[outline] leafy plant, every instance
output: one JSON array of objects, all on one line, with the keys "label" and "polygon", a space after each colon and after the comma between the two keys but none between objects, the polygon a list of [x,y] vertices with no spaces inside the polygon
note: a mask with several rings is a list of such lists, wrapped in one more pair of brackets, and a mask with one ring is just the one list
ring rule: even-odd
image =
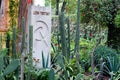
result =
[{"label": "leafy plant", "polygon": [[[0,51],[0,76],[2,79],[3,80],[12,79],[14,75],[14,79],[15,77],[14,73],[15,73],[17,72],[13,72],[18,68],[19,64],[20,66],[19,59],[14,59],[14,60],[9,57],[8,57],[7,53],[7,49],[4,49]],[[6,60],[9,60],[7,63]],[[9,63],[8,64],[8,62],[9,62]]]},{"label": "leafy plant", "polygon": [[108,56],[106,57],[106,61],[102,62],[103,63],[96,65],[99,66],[100,66],[100,72],[99,72],[101,77],[104,76],[109,75],[111,79],[111,80],[115,80],[112,78],[115,78],[115,75],[117,79],[119,76],[119,72],[118,72],[120,68],[119,55],[117,54],[113,56]]},{"label": "leafy plant", "polygon": [[117,28],[119,28],[120,24],[119,21],[120,23],[120,14],[119,16],[120,11],[120,9],[117,13],[116,17],[115,18],[115,23]]},{"label": "leafy plant", "polygon": [[80,49],[81,61],[80,61],[82,65],[81,65],[84,70],[85,68],[85,71],[89,71],[87,70],[89,69],[91,64],[90,65],[90,61],[91,51],[93,47],[94,47],[96,43],[95,39],[88,40],[88,39],[81,38],[80,43]]},{"label": "leafy plant", "polygon": [[[47,60],[45,59],[43,51],[42,52],[42,64],[43,68],[48,68],[49,60],[49,55],[48,53]],[[45,63],[45,61],[46,61],[46,62]]]},{"label": "leafy plant", "polygon": [[15,71],[19,65],[19,60],[17,59],[15,60],[13,60],[6,68],[3,74],[3,75],[7,75]]},{"label": "leafy plant", "polygon": [[108,66],[109,70],[112,72],[117,72],[119,70],[120,66],[120,61],[119,63],[120,58],[119,60],[119,55],[115,54],[117,55],[111,57],[107,56]]},{"label": "leafy plant", "polygon": [[[106,46],[101,45],[97,47],[94,52],[94,59],[95,61],[94,62],[96,65],[101,63],[99,63],[102,57],[104,63],[104,60],[106,63],[107,57],[108,56],[110,56],[111,57],[116,55],[117,53],[117,51],[113,49]],[[108,62],[108,61],[107,60],[107,62]]]},{"label": "leafy plant", "polygon": [[120,68],[115,74],[113,77],[113,80],[119,80],[120,78]]},{"label": "leafy plant", "polygon": [[78,74],[77,75],[75,79],[76,80],[85,80],[85,75],[80,73]]},{"label": "leafy plant", "polygon": [[37,80],[48,80],[49,69],[40,69],[40,70],[37,75],[38,75],[38,76]]}]

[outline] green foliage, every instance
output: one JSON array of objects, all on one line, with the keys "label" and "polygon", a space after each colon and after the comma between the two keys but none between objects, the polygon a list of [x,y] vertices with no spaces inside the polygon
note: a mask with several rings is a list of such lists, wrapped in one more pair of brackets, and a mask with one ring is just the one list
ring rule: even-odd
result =
[{"label": "green foliage", "polygon": [[[45,60],[44,54],[42,50],[42,64],[43,68],[48,68],[48,63],[49,65],[48,61],[49,63],[49,55],[48,53],[47,60]],[[45,61],[46,61],[46,62],[45,63]]]},{"label": "green foliage", "polygon": [[52,69],[43,68],[35,71],[34,70],[34,74],[32,71],[32,78],[31,76],[32,80],[36,79],[34,80],[54,80],[55,78],[55,74],[53,69],[51,68]]},{"label": "green foliage", "polygon": [[48,80],[49,70],[50,69],[42,69],[38,72],[38,76],[37,80]]},{"label": "green foliage", "polygon": [[80,73],[78,74],[77,75],[75,79],[76,80],[85,80],[85,75]]},{"label": "green foliage", "polygon": [[57,62],[61,68],[64,68],[64,59],[63,55],[59,54],[57,57]]},{"label": "green foliage", "polygon": [[[61,79],[61,80],[71,80],[74,79],[76,75],[79,73],[79,70],[81,71],[82,74],[84,71],[81,67],[79,67],[79,70],[78,70],[78,66],[76,65],[76,62],[77,62],[76,59],[69,59],[69,61],[65,57],[63,57],[63,55],[60,55],[57,57],[57,61],[55,65],[55,72],[56,74],[55,74],[56,77],[55,78],[57,78],[57,80],[59,79]],[[80,65],[79,65],[80,66]]]},{"label": "green foliage", "polygon": [[113,78],[116,74],[117,76],[117,71],[119,70],[120,66],[120,61],[119,63],[120,57],[119,59],[119,54],[117,54],[117,51],[113,49],[106,46],[103,46],[101,45],[97,47],[94,52],[94,59],[95,61],[94,62],[96,66],[96,69],[97,67],[100,71],[99,74],[100,72],[100,76],[109,75],[110,75],[111,80],[113,80]]},{"label": "green foliage", "polygon": [[45,6],[50,6],[51,5],[51,1],[49,0],[45,0]]},{"label": "green foliage", "polygon": [[17,60],[12,61],[11,64],[8,65],[5,70],[3,74],[6,75],[7,75],[15,71],[19,65],[19,60],[15,59]]},{"label": "green foliage", "polygon": [[109,70],[114,73],[118,71],[120,67],[120,64],[119,59],[120,61],[119,57],[120,55],[116,55],[118,54],[115,55],[111,57],[108,57],[107,55],[108,66]]},{"label": "green foliage", "polygon": [[19,15],[15,13],[18,13],[18,8],[19,0],[10,0],[9,3],[9,9],[10,21],[10,26],[16,26],[17,25],[17,21],[16,23],[18,16]]},{"label": "green foliage", "polygon": [[98,63],[102,60],[101,59],[104,61],[107,60],[107,56],[111,56],[109,57],[114,56],[117,54],[116,50],[109,48],[110,47],[99,45],[101,46],[98,46],[94,52],[94,56],[95,64],[100,64]]},{"label": "green foliage", "polygon": [[[59,7],[61,7],[63,2],[67,2],[66,6],[63,9],[65,8],[64,12],[61,12],[59,16],[59,31],[57,31],[57,33],[52,34],[53,38],[52,37],[52,42],[51,44],[53,49],[52,54],[52,60],[51,69],[47,69],[48,65],[49,55],[47,56],[47,60],[45,60],[45,57],[42,51],[42,61],[43,69],[36,70],[34,65],[33,67],[32,64],[32,52],[33,28],[34,27],[30,26],[29,31],[29,53],[26,57],[28,58],[26,59],[25,57],[25,70],[24,74],[25,76],[25,80],[31,80],[29,79],[36,80],[83,80],[87,80],[85,74],[84,76],[85,71],[89,71],[87,70],[91,68],[90,65],[91,64],[90,59],[91,52],[97,41],[96,42],[96,37],[94,37],[95,39],[90,39],[90,40],[82,38],[81,38],[79,42],[80,33],[79,32],[80,18],[82,23],[91,23],[96,24],[102,26],[106,26],[107,23],[115,21],[115,25],[119,26],[119,14],[114,14],[116,16],[115,20],[112,20],[113,14],[111,14],[111,13],[115,11],[114,6],[114,5],[118,6],[118,5],[120,1],[118,0],[93,0],[81,0],[81,5],[79,3],[80,1],[78,2],[78,12],[77,9],[77,0],[59,0]],[[115,73],[113,74],[119,73],[118,70],[118,65],[117,64],[119,60],[115,54],[118,53],[114,50],[105,46],[98,46],[95,50],[94,54],[95,64],[96,65],[97,65],[101,64],[100,70],[105,69],[106,69],[106,66],[110,74]],[[0,71],[2,72],[0,76],[4,73],[4,75],[15,77],[14,71],[18,68],[18,66],[22,64],[20,64],[18,59],[13,60],[14,59],[9,59],[13,61],[6,67],[4,63],[3,56],[5,57],[7,53],[3,50],[4,51],[0,51],[0,53],[2,53],[0,57]],[[72,32],[71,28],[72,25],[70,25],[71,21],[75,23],[72,24],[76,26],[75,20],[73,21],[73,16],[70,22],[68,21],[70,20],[66,21],[66,15],[72,16],[71,15],[71,14],[75,14],[77,11],[77,18],[76,36],[75,43],[74,40],[75,36]],[[15,0],[11,0],[10,5],[10,13],[12,24],[12,25],[16,25],[16,23],[12,20],[16,19],[15,16],[17,15],[14,15],[17,9],[13,8],[13,6],[16,6]],[[22,50],[27,48],[25,48],[24,19],[23,21],[22,28],[22,42],[23,40],[22,45],[21,53],[22,53],[27,51]],[[57,0],[51,0],[51,1],[53,5],[51,6],[55,8]],[[80,57],[79,59],[78,55],[76,55],[75,56],[76,50],[77,51],[78,54],[80,50]],[[14,44],[16,41],[16,34],[13,36]],[[46,5],[48,5],[50,1],[46,0]],[[116,79],[118,79],[119,75],[117,75]],[[12,48],[16,50],[16,47]],[[16,53],[16,51],[15,51],[11,53]],[[103,64],[101,60],[101,59],[103,59]],[[81,10],[81,14],[80,13],[79,9],[80,10]],[[99,30],[98,32],[96,31],[99,35]],[[79,48],[79,43],[80,45],[80,49]],[[115,1],[115,5],[113,2]],[[14,33],[16,33],[13,29]],[[81,6],[81,9],[80,8],[79,7]],[[67,13],[69,14],[64,14]],[[13,45],[16,46],[15,44]]]},{"label": "green foliage", "polygon": [[3,57],[0,56],[0,72],[2,72],[4,64]]},{"label": "green foliage", "polygon": [[5,57],[7,53],[7,49],[5,48],[6,49],[1,49],[0,52],[0,57]]},{"label": "green foliage", "polygon": [[120,68],[115,74],[113,77],[113,80],[119,80],[120,78]]},{"label": "green foliage", "polygon": [[119,10],[115,18],[115,23],[117,28],[120,28],[120,10]]},{"label": "green foliage", "polygon": [[50,69],[48,76],[48,80],[54,80],[55,76],[54,70],[52,69]]},{"label": "green foliage", "polygon": [[82,61],[80,61],[82,65],[81,65],[83,69],[84,67],[85,71],[89,71],[87,70],[89,69],[91,64],[90,61],[91,61],[90,58],[91,54],[91,50],[92,50],[96,43],[96,41],[94,39],[90,40],[89,40],[82,38],[80,40],[80,52],[81,58],[80,56],[81,60]]},{"label": "green foliage", "polygon": [[4,68],[4,62],[5,64],[4,57],[5,57],[7,53],[7,49],[2,49],[4,50],[0,50],[0,72],[1,74]]},{"label": "green foliage", "polygon": [[10,58],[7,54],[7,49],[2,49],[0,52],[0,76],[2,80],[14,79],[13,78],[13,77],[16,78],[17,76],[13,75],[17,73],[15,72],[18,67],[20,64],[18,59],[14,59],[14,60]]},{"label": "green foliage", "polygon": [[119,57],[120,55],[117,54],[113,56],[107,56],[107,57],[106,61],[102,62],[101,61],[100,68],[100,75],[104,76],[105,75],[110,75],[110,79],[113,80],[115,80],[115,77],[117,79],[118,78],[119,80],[119,76],[120,62],[119,63],[120,58]]},{"label": "green foliage", "polygon": [[10,52],[10,33],[11,32],[7,31],[6,36],[6,43],[7,53],[9,56]]},{"label": "green foliage", "polygon": [[114,23],[114,20],[113,19],[116,14],[116,13],[119,9],[116,8],[119,6],[120,2],[119,0],[106,0],[102,1],[98,0],[82,0],[82,11],[81,9],[82,22],[89,23],[89,22],[93,22],[94,24],[98,24],[106,26],[105,25],[110,22],[113,23]]}]

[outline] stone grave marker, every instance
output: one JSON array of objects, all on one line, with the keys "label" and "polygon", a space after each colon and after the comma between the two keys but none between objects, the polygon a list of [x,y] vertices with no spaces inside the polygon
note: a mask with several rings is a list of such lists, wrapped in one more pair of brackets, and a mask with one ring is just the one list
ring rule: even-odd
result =
[{"label": "stone grave marker", "polygon": [[37,68],[41,68],[43,67],[42,62],[43,62],[42,60],[43,56],[42,58],[42,52],[45,60],[44,63],[45,61],[45,66],[48,59],[48,67],[50,67],[50,48],[51,42],[50,44],[51,38],[51,8],[49,7],[31,6],[29,13],[28,20],[28,24],[33,26],[33,52],[32,54],[34,65],[36,65]]}]

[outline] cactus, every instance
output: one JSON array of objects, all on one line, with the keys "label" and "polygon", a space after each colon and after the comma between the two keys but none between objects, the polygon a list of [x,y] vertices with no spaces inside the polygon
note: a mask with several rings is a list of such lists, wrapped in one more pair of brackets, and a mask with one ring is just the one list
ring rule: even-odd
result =
[{"label": "cactus", "polygon": [[24,73],[24,58],[23,54],[25,46],[25,21],[23,16],[22,21],[22,38],[21,51],[21,80],[23,80],[24,76],[23,77]]},{"label": "cactus", "polygon": [[15,58],[17,57],[16,50],[16,27],[13,27],[13,31],[12,40],[12,57]]},{"label": "cactus", "polygon": [[28,68],[29,70],[27,76],[27,80],[30,80],[31,78],[31,74],[30,69],[31,71],[33,66],[32,65],[32,52],[33,40],[33,26],[30,26],[29,29],[29,48],[28,61],[29,65],[28,63]]},{"label": "cactus", "polygon": [[30,26],[29,29],[29,53],[32,53],[33,39],[33,26]]},{"label": "cactus", "polygon": [[80,50],[79,52],[80,48],[80,45],[79,47],[80,44],[79,45],[80,38],[80,0],[78,0],[78,6],[77,10],[78,8],[77,13],[77,21],[76,32],[75,45],[74,53],[76,54],[76,61],[78,62],[76,62],[79,72],[81,71],[80,68],[80,63],[79,65],[80,57],[80,52],[79,54]]},{"label": "cactus", "polygon": [[68,42],[67,40],[68,43],[67,48],[68,54],[68,58],[70,58],[70,25],[69,18],[67,18],[67,24],[68,32],[67,30],[68,34]]},{"label": "cactus", "polygon": [[78,4],[77,17],[77,21],[76,32],[75,45],[75,51],[73,52],[78,53],[79,53],[79,48],[80,48],[79,44],[80,38],[80,0],[78,0]]},{"label": "cactus", "polygon": [[[12,57],[13,57],[13,60],[16,60],[18,58],[17,52],[16,52],[16,27],[13,27],[13,35],[12,35]],[[13,71],[15,72],[15,75],[17,79],[19,79],[19,67],[18,66],[19,66],[19,63],[15,65],[18,65]],[[13,69],[11,68],[11,69]],[[9,66],[9,65],[8,65]],[[14,70],[15,70],[15,71]],[[11,71],[12,72],[12,71]]]},{"label": "cactus", "polygon": [[25,46],[25,21],[23,17],[22,19],[22,40],[21,49],[21,53],[23,53]]},{"label": "cactus", "polygon": [[66,57],[67,57],[67,52],[66,39],[65,33],[64,20],[64,13],[62,11],[61,14],[59,16],[59,27],[61,39],[62,51],[62,55]]}]

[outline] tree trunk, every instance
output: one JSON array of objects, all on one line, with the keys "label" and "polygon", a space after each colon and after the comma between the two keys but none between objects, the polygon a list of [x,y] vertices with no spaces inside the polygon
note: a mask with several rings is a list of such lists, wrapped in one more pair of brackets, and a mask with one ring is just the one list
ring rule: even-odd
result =
[{"label": "tree trunk", "polygon": [[108,27],[108,33],[107,42],[108,46],[113,48],[117,50],[120,48],[120,28],[115,27],[115,25],[113,24],[109,24],[107,25]]}]

